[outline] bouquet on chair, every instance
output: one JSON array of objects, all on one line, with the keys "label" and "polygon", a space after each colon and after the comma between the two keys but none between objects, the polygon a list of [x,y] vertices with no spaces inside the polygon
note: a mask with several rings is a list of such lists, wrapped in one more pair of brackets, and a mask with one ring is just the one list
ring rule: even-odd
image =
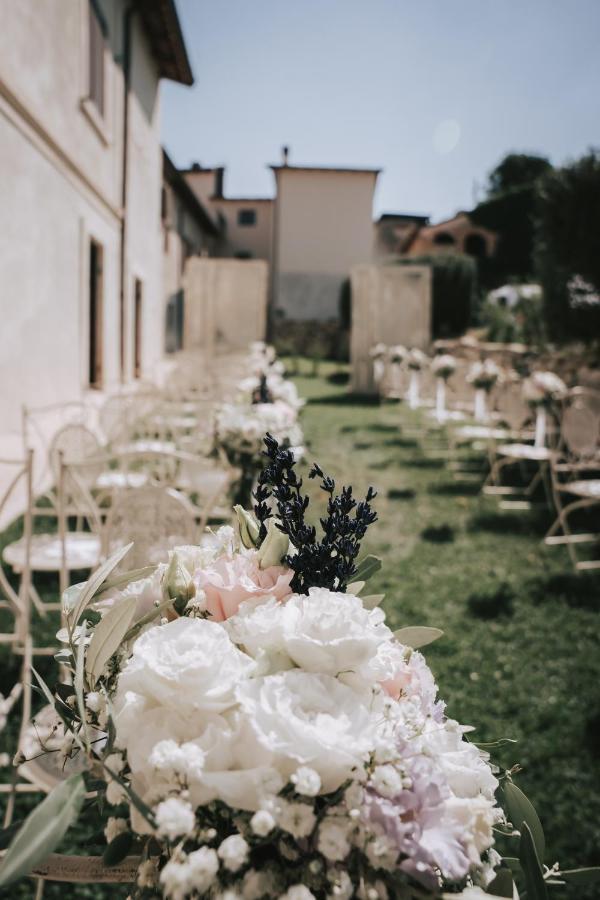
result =
[{"label": "bouquet on chair", "polygon": [[[495,827],[513,833],[494,797],[500,783],[485,751],[465,738],[470,729],[446,716],[432,674],[418,649],[442,634],[436,628],[408,627],[394,634],[386,624],[380,596],[365,594],[365,582],[380,566],[373,556],[359,560],[361,541],[376,518],[373,489],[357,502],[350,487],[341,488],[315,464],[309,472],[328,499],[319,531],[306,520],[309,503],[292,454],[267,435],[266,462],[255,491],[253,512],[236,508],[237,528],[221,527],[203,546],[177,548],[158,569],[110,577],[126,552],[125,547],[84,584],[69,588],[64,599],[68,625],[59,659],[70,670],[71,682],[51,691],[40,678],[38,683],[63,723],[65,754],[85,761],[85,771],[71,776],[32,813],[9,849],[0,871],[0,886],[33,869],[58,844],[87,796],[105,818],[106,866],[128,863],[133,897],[308,900],[397,898],[484,897],[485,887],[504,897],[513,877],[493,847]],[[501,776],[507,808],[522,837],[520,856],[527,883],[546,885],[538,858],[541,826],[530,805],[506,773]]]}]

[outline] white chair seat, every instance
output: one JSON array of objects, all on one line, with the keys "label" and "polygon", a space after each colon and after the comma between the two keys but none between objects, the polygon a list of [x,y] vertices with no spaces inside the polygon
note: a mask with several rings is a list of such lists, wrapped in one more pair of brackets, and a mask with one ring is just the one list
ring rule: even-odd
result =
[{"label": "white chair seat", "polygon": [[509,432],[505,429],[501,429],[483,425],[468,425],[460,427],[456,432],[456,436],[466,438],[464,439],[483,440],[489,439],[492,440],[502,440],[509,437]]},{"label": "white chair seat", "polygon": [[429,418],[434,419],[441,423],[455,421],[464,421],[467,417],[467,415],[459,410],[445,410],[439,413],[435,409],[431,409],[427,414]]},{"label": "white chair seat", "polygon": [[134,441],[118,447],[119,452],[135,454],[136,453],[163,453],[167,454],[176,452],[176,444],[172,441],[166,441],[155,439],[143,439]]},{"label": "white chair seat", "polygon": [[110,470],[101,474],[96,481],[96,487],[103,489],[114,489],[136,488],[144,486],[148,481],[148,475],[144,472],[125,472],[117,470]]},{"label": "white chair seat", "polygon": [[583,498],[600,499],[600,479],[590,479],[588,480],[580,480],[564,484],[560,488],[570,493]]},{"label": "white chair seat", "polygon": [[[101,549],[100,538],[96,535],[86,532],[71,532],[66,535],[65,547],[66,553],[66,567],[69,571],[83,569],[92,569],[96,567],[100,558]],[[33,571],[44,572],[60,572],[62,561],[62,542],[57,534],[32,535],[30,551],[30,566]],[[25,563],[25,542],[21,539],[6,546],[2,554],[3,560],[17,572],[23,571]]]},{"label": "white chair seat", "polygon": [[157,415],[153,418],[153,422],[158,426],[186,430],[190,430],[195,429],[198,425],[198,418],[192,415],[170,416]]},{"label": "white chair seat", "polygon": [[506,444],[499,446],[497,450],[498,454],[512,458],[517,459],[537,461],[541,462],[549,460],[551,456],[551,451],[546,447],[536,447],[535,445],[515,443],[513,444]]}]

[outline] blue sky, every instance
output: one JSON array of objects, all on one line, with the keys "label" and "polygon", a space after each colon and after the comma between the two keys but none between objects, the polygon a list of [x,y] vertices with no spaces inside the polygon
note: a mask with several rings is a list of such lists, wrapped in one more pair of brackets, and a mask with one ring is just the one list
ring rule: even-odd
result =
[{"label": "blue sky", "polygon": [[272,175],[265,165],[279,161],[282,144],[291,146],[291,163],[381,167],[374,211],[424,212],[438,219],[473,205],[474,193],[503,154],[512,150],[544,153],[557,165],[600,143],[600,0],[293,0],[176,0],[196,80],[192,89],[166,82],[163,87],[163,142],[176,164],[226,165],[226,195],[272,196]]}]

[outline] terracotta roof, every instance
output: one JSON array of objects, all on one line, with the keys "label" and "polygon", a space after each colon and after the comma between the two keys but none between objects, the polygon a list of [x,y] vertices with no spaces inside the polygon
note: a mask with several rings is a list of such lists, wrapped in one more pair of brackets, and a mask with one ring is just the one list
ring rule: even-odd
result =
[{"label": "terracotta roof", "polygon": [[428,224],[430,216],[422,214],[400,213],[382,213],[376,222],[394,221],[398,221],[410,223],[411,222],[415,222],[423,224]]},{"label": "terracotta roof", "polygon": [[135,7],[140,16],[151,46],[153,54],[158,64],[160,76],[167,79],[186,85],[192,85],[194,80],[174,0],[137,0]]},{"label": "terracotta roof", "polygon": [[260,197],[229,197],[221,196],[219,197],[212,197],[211,199],[221,202],[225,202],[246,203],[250,204],[255,203],[270,203],[274,202],[274,198]]},{"label": "terracotta roof", "polygon": [[290,170],[293,171],[322,172],[326,173],[330,172],[368,174],[378,175],[382,170],[381,168],[340,167],[334,166],[309,166],[273,164],[269,166],[274,172]]}]

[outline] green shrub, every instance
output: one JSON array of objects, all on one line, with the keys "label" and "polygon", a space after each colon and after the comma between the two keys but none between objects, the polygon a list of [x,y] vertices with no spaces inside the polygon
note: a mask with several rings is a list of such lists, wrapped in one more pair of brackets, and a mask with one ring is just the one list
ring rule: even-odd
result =
[{"label": "green shrub", "polygon": [[434,338],[452,337],[462,335],[470,324],[477,297],[477,266],[474,258],[461,254],[435,254],[397,259],[396,264],[405,265],[428,265],[432,271],[432,330]]}]

